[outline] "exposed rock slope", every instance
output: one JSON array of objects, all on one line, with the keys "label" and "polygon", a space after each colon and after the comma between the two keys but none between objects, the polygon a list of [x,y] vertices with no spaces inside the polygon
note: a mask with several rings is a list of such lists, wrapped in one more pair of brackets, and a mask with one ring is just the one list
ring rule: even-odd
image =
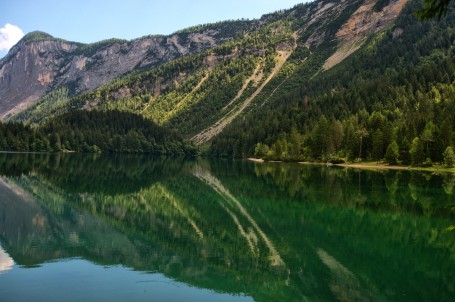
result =
[{"label": "exposed rock slope", "polygon": [[59,71],[59,66],[62,62],[62,58],[68,53],[76,49],[78,45],[60,41],[43,41],[28,43],[21,41],[10,52],[7,57],[0,61],[0,118],[2,119],[9,114],[17,112],[26,107],[44,95],[48,88],[53,82]]},{"label": "exposed rock slope", "polygon": [[366,0],[352,15],[346,23],[340,28],[336,34],[336,36],[338,43],[338,48],[336,52],[326,60],[323,68],[327,70],[339,63],[360,48],[363,43],[370,35],[380,31],[391,25],[399,15],[407,1],[408,0],[392,0],[386,5],[380,9],[375,8],[379,0]]}]

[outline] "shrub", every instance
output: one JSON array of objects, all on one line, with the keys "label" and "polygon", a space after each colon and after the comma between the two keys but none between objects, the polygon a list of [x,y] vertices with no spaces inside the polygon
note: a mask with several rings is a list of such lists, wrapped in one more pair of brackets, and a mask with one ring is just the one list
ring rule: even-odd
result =
[{"label": "shrub", "polygon": [[328,159],[328,162],[334,164],[341,164],[345,163],[345,160],[336,155],[330,155]]}]

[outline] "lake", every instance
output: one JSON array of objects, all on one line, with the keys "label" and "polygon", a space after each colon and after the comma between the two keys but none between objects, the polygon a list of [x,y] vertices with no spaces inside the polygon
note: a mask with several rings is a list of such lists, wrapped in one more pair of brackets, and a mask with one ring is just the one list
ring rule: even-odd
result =
[{"label": "lake", "polygon": [[17,301],[454,301],[455,290],[455,175],[400,171],[370,171],[345,168],[279,163],[254,163],[249,161],[164,159],[142,156],[119,156],[68,154],[43,155],[2,153],[0,160],[0,302]]}]

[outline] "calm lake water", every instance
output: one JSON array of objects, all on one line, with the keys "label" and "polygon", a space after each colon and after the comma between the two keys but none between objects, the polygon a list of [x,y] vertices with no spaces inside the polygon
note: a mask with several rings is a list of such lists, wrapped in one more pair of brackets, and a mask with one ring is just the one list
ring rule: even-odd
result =
[{"label": "calm lake water", "polygon": [[261,164],[244,161],[220,161],[161,159],[139,156],[43,155],[0,154],[0,301],[335,301],[455,301],[455,231],[450,230],[455,224],[455,175],[439,175],[402,171],[372,171],[293,164]]}]

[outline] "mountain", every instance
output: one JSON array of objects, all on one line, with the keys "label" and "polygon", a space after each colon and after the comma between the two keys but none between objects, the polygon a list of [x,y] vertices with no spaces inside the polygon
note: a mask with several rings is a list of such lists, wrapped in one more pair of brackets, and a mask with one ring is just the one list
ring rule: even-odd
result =
[{"label": "mountain", "polygon": [[[333,28],[339,26],[340,21],[344,21],[358,5],[362,4],[360,10],[341,32],[340,45],[346,47],[389,25],[400,11],[405,0],[394,2],[381,12],[365,18],[365,11],[375,2],[370,0],[363,4],[358,0],[330,2],[321,1],[298,6],[290,10],[264,16],[260,20],[223,22],[187,29],[169,36],[149,36],[130,41],[113,39],[87,45],[57,39],[45,33],[35,32],[26,35],[0,62],[0,115],[3,119],[28,107],[42,97],[64,86],[71,96],[92,90],[134,70],[149,70],[162,64],[182,56],[190,56],[224,44],[229,41],[240,41],[241,50],[257,56],[261,50],[261,44],[254,52],[247,48],[253,43],[266,43],[270,51],[286,46],[280,45],[280,41],[275,41],[271,44],[268,40],[285,30],[294,32],[296,37],[304,38],[298,46],[305,48],[331,40],[334,32]],[[346,56],[343,51],[334,55],[324,68],[329,67]],[[350,31],[349,26],[355,26],[359,19],[363,23],[358,30]],[[253,35],[257,36],[255,41],[243,42]],[[231,51],[228,55],[234,59],[238,56]],[[244,70],[248,76],[252,70]],[[119,99],[125,97],[120,93]],[[378,25],[379,19],[383,22]]]},{"label": "mountain", "polygon": [[12,48],[6,57],[0,60],[0,118],[3,119],[27,107],[49,92],[64,86],[70,89],[72,95],[92,90],[126,73],[136,70],[151,68],[179,57],[194,54],[233,39],[241,32],[244,27],[254,28],[256,22],[244,21],[226,22],[191,28],[168,36],[147,36],[130,41],[115,39],[111,39],[91,44],[82,44],[55,38],[43,32],[33,32],[28,34]]},{"label": "mountain", "polygon": [[[233,123],[211,142],[212,155],[223,156],[256,156],[282,160],[313,160],[337,162],[367,159],[375,161],[385,160],[393,165],[397,163],[430,166],[434,163],[445,163],[450,165],[449,155],[455,141],[455,121],[453,117],[455,94],[455,16],[453,11],[439,21],[423,22],[416,19],[415,12],[421,5],[416,1],[408,1],[395,21],[381,31],[359,40],[361,45],[338,47],[329,58],[341,50],[348,54],[355,46],[356,51],[332,68],[326,69],[329,59],[311,71],[305,68],[296,68],[294,73],[265,105]],[[338,46],[343,40],[343,27],[337,32]],[[377,2],[365,15],[374,15],[375,7],[382,2]],[[347,28],[362,29],[363,21]],[[349,20],[357,19],[354,13]],[[357,13],[363,11],[361,6]]]},{"label": "mountain", "polygon": [[[451,117],[455,68],[454,14],[450,13],[440,21],[423,22],[416,19],[413,12],[421,6],[417,0],[321,0],[265,15],[258,20],[222,22],[188,29],[167,37],[145,37],[145,41],[156,39],[167,41],[174,39],[187,46],[187,51],[171,52],[177,48],[174,44],[161,44],[161,51],[175,54],[150,63],[150,59],[140,59],[120,72],[118,51],[103,57],[101,65],[91,64],[85,72],[78,72],[71,76],[64,72],[42,92],[43,96],[22,110],[2,114],[10,120],[34,124],[45,124],[60,115],[73,110],[118,110],[134,113],[177,132],[199,145],[208,145],[212,155],[235,157],[253,155],[283,160],[328,160],[364,158],[379,160],[388,155],[390,161],[419,164],[427,160],[443,161],[443,150],[454,142],[455,120]],[[85,54],[90,62],[104,50],[126,45],[138,45],[142,39],[126,42],[114,41],[87,46],[74,43],[68,57],[74,62],[84,48],[94,50]],[[42,39],[24,38],[1,63],[1,70],[13,65],[15,54],[31,40],[35,43],[64,43],[41,34]],[[0,77],[0,85],[5,85],[0,99],[3,107],[11,97],[9,82],[4,80],[20,73],[5,72]],[[138,58],[132,47],[122,55]],[[15,100],[20,103],[31,96],[24,88],[24,96]],[[212,38],[213,43],[202,43]],[[84,86],[87,81],[93,86]]]}]

